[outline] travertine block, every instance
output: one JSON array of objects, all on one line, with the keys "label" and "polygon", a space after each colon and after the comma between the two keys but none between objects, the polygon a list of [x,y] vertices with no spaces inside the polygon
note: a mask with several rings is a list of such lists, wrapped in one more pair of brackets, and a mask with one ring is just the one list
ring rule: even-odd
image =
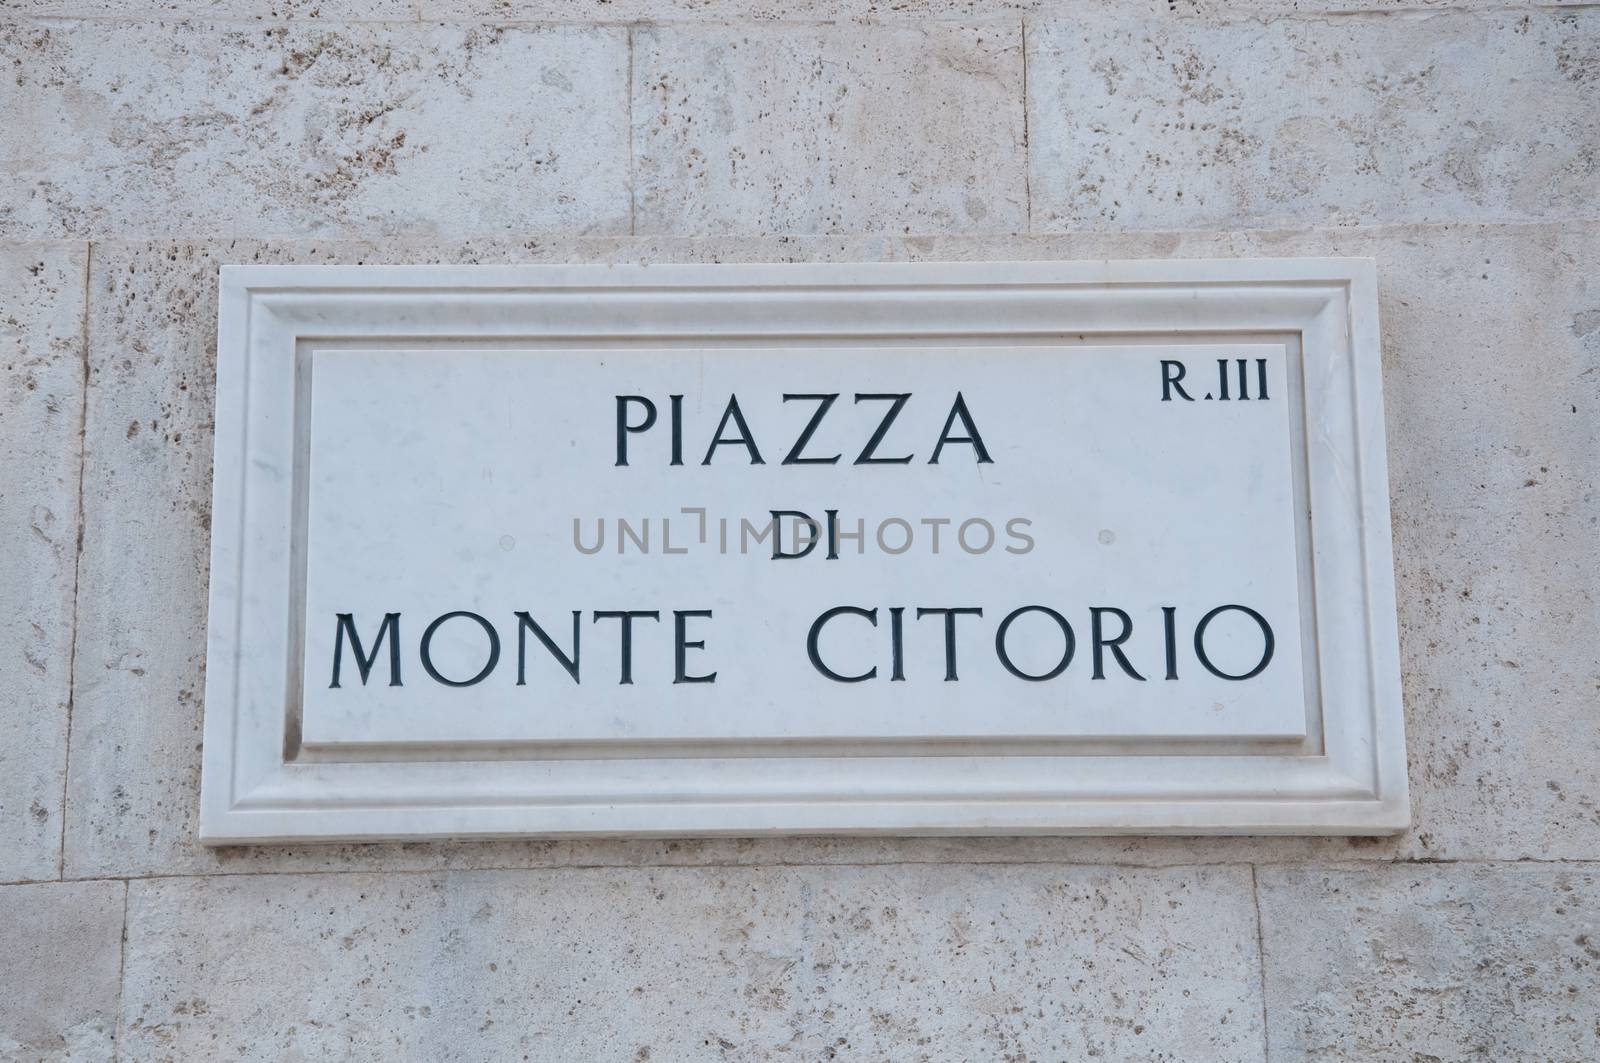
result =
[{"label": "travertine block", "polygon": [[109,1062],[115,1057],[123,924],[126,885],[121,882],[60,882],[0,887],[0,986],[0,1060]]},{"label": "travertine block", "polygon": [[[577,22],[621,24],[650,22],[721,21],[806,22],[848,20],[923,22],[931,19],[958,21],[1048,15],[1061,7],[1046,0],[10,0],[10,10],[32,16],[357,21],[399,20]],[[1118,13],[1150,18],[1294,17],[1307,15],[1521,7],[1539,6],[1540,0],[1212,0],[1072,0],[1074,12]],[[1553,4],[1577,4],[1584,0],[1553,0]]]},{"label": "travertine block", "polygon": [[55,877],[58,869],[69,714],[83,402],[85,249],[82,245],[0,244],[0,502],[0,583],[7,603],[0,620],[0,790],[0,882]]},{"label": "travertine block", "polygon": [[376,21],[410,21],[417,17],[417,0],[10,0],[9,9],[18,14],[55,17],[112,17],[154,19],[185,18],[202,19],[321,20],[329,22]]},{"label": "travertine block", "polygon": [[1541,10],[1528,13],[1445,13],[1422,17],[1287,19],[1226,22],[1197,19],[1080,17],[1030,23],[1028,30],[1029,124],[1033,231],[1516,220],[1594,216],[1600,188],[1594,145],[1600,134],[1600,14]]},{"label": "travertine block", "polygon": [[1009,21],[977,25],[664,26],[639,28],[634,35],[633,130],[637,232],[689,236],[727,233],[948,232],[1016,232],[1027,227],[1020,23]]},{"label": "travertine block", "polygon": [[[1282,17],[1339,13],[1533,6],[1538,0],[1380,0],[1073,0],[1069,6],[1044,0],[419,0],[424,19],[530,19],[633,22],[725,21],[819,21],[852,20],[923,22],[931,19],[965,21],[1011,17],[1049,16],[1066,8],[1078,14],[1123,15],[1163,21],[1183,18]],[[122,3],[128,0],[35,0],[40,3]],[[286,0],[231,0],[273,5]],[[202,0],[164,0],[169,3],[198,2]]]},{"label": "travertine block", "polygon": [[[1591,548],[1600,519],[1600,424],[1593,385],[1600,360],[1600,226],[1403,227],[1285,233],[1089,235],[1046,238],[884,238],[335,243],[98,245],[95,252],[85,558],[66,861],[69,874],[354,867],[412,868],[528,865],[982,860],[1162,863],[1321,858],[1594,859],[1600,852],[1600,735],[1592,725],[1600,583]],[[215,267],[221,262],[633,261],[1091,258],[1246,255],[1371,255],[1378,260],[1414,830],[1396,839],[821,839],[555,843],[537,842],[203,851],[195,840],[207,554]]]},{"label": "travertine block", "polygon": [[[1009,18],[1035,13],[1047,5],[1046,0],[419,0],[424,18],[535,19],[673,23],[687,21],[714,22],[808,22],[850,20],[921,22],[933,19],[963,21]],[[1124,0],[1105,0],[1114,4]]]},{"label": "travertine block", "polygon": [[131,884],[123,1053],[132,1060],[219,1054],[265,1057],[426,1058],[773,1059],[1146,1058],[1259,1060],[1263,1054],[1251,873],[1241,869],[1155,869],[901,867],[524,871],[410,875],[234,876]]},{"label": "travertine block", "polygon": [[1270,1053],[1273,1060],[1483,1059],[1588,1061],[1600,1057],[1600,875],[1593,866],[1505,865],[1413,865],[1349,870],[1266,868],[1259,870]]},{"label": "travertine block", "polygon": [[7,122],[0,126],[0,204],[0,234],[89,236],[262,235],[401,232],[464,235],[526,231],[624,233],[628,232],[627,31],[616,27],[465,27],[461,26],[171,23],[41,21],[0,26],[0,57],[15,76]]}]

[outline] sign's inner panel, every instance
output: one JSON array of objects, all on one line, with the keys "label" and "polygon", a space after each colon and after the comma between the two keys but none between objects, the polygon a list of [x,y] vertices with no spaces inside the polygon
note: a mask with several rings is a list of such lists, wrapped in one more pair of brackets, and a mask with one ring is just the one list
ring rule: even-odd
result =
[{"label": "sign's inner panel", "polygon": [[1273,743],[1305,739],[1312,694],[1303,466],[1290,346],[1248,337],[1245,342],[1026,346],[437,349],[318,348],[303,355],[300,413],[309,443],[300,476],[301,736],[308,749],[366,745],[934,738],[1194,738]]}]

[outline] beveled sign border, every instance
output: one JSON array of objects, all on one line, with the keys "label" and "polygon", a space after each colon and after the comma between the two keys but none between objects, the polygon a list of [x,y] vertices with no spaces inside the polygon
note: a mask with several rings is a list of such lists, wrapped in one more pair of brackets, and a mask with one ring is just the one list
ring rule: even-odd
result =
[{"label": "beveled sign border", "polygon": [[[814,265],[504,266],[224,266],[221,274],[210,610],[200,831],[203,843],[559,835],[1242,833],[1368,834],[1400,831],[1409,821],[1389,517],[1374,265],[1367,259]],[[852,750],[848,743],[746,753],[725,747],[547,752],[533,748],[424,754],[300,749],[298,580],[303,582],[304,358],[317,344],[611,343],[1040,343],[1145,337],[1161,343],[1236,334],[1288,336],[1298,350],[1304,484],[1308,506],[1318,733],[1299,746],[1220,751],[1212,742],[1177,740],[1155,752],[1144,742],[1096,742],[1077,749],[1004,740],[927,738],[937,748]]]}]

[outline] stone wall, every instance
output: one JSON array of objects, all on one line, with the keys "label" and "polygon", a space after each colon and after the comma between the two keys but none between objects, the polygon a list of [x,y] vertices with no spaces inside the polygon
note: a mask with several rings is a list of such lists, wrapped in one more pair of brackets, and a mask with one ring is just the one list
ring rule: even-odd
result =
[{"label": "stone wall", "polygon": [[[1593,4],[1300,0],[9,0],[0,16],[0,589],[0,1059],[1239,1059],[1600,1059],[1600,10]],[[824,261],[1359,254],[1377,259],[1414,828],[1393,839],[815,839],[521,842],[205,850],[196,843],[207,575],[217,265],[228,262]]]}]

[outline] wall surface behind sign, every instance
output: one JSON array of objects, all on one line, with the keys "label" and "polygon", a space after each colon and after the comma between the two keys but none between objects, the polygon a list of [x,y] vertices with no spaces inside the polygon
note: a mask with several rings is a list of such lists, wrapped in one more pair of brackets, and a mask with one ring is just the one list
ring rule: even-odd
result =
[{"label": "wall surface behind sign", "polygon": [[[1427,0],[1076,0],[5,0],[0,28],[0,589],[0,1059],[1203,1059],[1600,1059],[1600,10],[1596,6]],[[1151,257],[1353,254],[1377,259],[1414,828],[1394,839],[817,839],[449,844],[203,850],[197,843],[218,264],[226,263],[811,261]]]}]

